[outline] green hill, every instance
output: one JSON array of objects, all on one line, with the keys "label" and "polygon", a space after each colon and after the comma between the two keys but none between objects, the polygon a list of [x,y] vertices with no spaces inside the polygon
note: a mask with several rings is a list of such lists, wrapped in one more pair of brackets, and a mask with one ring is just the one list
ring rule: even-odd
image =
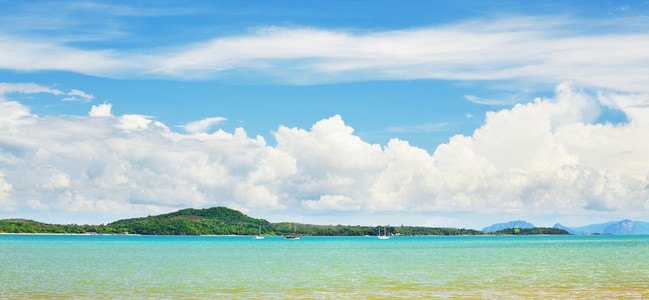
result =
[{"label": "green hill", "polygon": [[120,220],[109,224],[106,226],[113,228],[115,232],[126,232],[135,234],[156,235],[253,235],[259,233],[259,226],[262,226],[262,232],[266,231],[266,234],[272,234],[268,231],[270,223],[265,220],[252,218],[238,211],[223,207],[214,207],[206,209],[185,209],[171,213],[140,218],[126,219]]},{"label": "green hill", "polygon": [[50,224],[24,219],[5,219],[0,221],[0,232],[7,233],[78,233],[84,233],[88,231],[87,225],[80,226],[78,225],[68,225]]}]

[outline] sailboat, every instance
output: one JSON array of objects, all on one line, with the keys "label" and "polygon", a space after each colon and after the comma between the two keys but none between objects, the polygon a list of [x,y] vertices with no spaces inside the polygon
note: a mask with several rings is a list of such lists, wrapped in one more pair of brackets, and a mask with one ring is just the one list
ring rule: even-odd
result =
[{"label": "sailboat", "polygon": [[388,230],[384,229],[384,235],[381,235],[381,232],[379,227],[379,235],[377,235],[377,238],[383,240],[389,239],[391,237],[387,236],[387,231]]},{"label": "sailboat", "polygon": [[[294,240],[299,240],[301,236],[294,234],[288,234],[290,235],[282,236],[283,239]],[[291,227],[291,224],[289,224],[289,231]],[[293,227],[293,231],[295,232],[295,227]]]},{"label": "sailboat", "polygon": [[254,239],[264,239],[264,237],[265,236],[261,235],[261,224],[259,227],[259,234],[254,236],[253,240]]}]

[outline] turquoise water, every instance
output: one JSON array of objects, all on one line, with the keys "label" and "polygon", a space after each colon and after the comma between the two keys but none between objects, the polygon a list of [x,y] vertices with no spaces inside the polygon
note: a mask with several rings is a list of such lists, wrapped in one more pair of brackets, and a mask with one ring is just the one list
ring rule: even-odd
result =
[{"label": "turquoise water", "polygon": [[251,237],[127,236],[20,235],[0,235],[0,298],[308,298],[402,298],[406,299],[439,297],[454,298],[649,298],[649,236],[553,236],[395,237],[385,241],[374,237],[304,237],[299,240],[284,240],[275,236],[255,241]]}]

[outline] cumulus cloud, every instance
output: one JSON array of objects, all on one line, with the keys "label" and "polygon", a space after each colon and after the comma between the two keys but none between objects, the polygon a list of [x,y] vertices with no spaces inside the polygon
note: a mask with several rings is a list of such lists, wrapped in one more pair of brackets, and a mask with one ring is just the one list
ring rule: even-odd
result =
[{"label": "cumulus cloud", "polygon": [[12,189],[12,185],[8,183],[4,180],[2,172],[0,172],[0,210],[11,210],[14,208],[15,204],[10,198],[10,193]]},{"label": "cumulus cloud", "polygon": [[151,124],[150,116],[138,115],[123,115],[119,120],[118,124],[114,125],[120,128],[126,130],[143,130],[147,128],[149,124]]},{"label": "cumulus cloud", "polygon": [[166,126],[145,116],[137,115],[112,116],[108,105],[93,108],[93,117],[38,117],[31,114],[27,108],[16,102],[0,102],[0,125],[4,134],[0,137],[0,172],[4,172],[5,183],[13,187],[12,198],[17,208],[46,207],[53,210],[111,213],[147,213],[167,211],[172,208],[217,205],[246,208],[281,208],[276,191],[270,183],[292,171],[290,158],[266,145],[262,138],[249,138],[241,128],[233,134],[218,131],[210,135],[184,135],[171,132]]},{"label": "cumulus cloud", "polygon": [[[395,138],[384,146],[365,142],[338,116],[318,121],[309,129],[279,127],[273,134],[278,144],[270,147],[262,137],[249,137],[242,127],[231,133],[220,130],[211,133],[179,134],[147,116],[135,115],[113,116],[109,104],[94,106],[88,117],[35,116],[21,103],[10,101],[0,102],[0,200],[5,210],[50,210],[128,214],[147,214],[187,207],[227,206],[248,211],[352,211],[359,213],[388,211],[417,212],[498,212],[546,214],[581,214],[591,211],[637,214],[649,212],[649,137],[648,95],[612,93],[591,94],[579,90],[568,84],[558,85],[554,98],[542,98],[507,109],[487,113],[485,123],[470,136],[457,135],[431,153]],[[595,124],[601,105],[622,110],[629,121],[624,124]]]},{"label": "cumulus cloud", "polygon": [[193,122],[187,124],[179,127],[184,128],[187,132],[191,133],[195,133],[204,132],[208,130],[214,126],[215,125],[228,119],[221,117],[210,117],[212,118],[207,118]]},{"label": "cumulus cloud", "polygon": [[[492,20],[471,20],[461,23],[435,27],[374,32],[370,31],[351,31],[305,28],[266,27],[237,36],[218,37],[200,42],[161,49],[92,50],[78,49],[57,41],[32,41],[25,38],[0,36],[0,68],[19,70],[64,70],[94,75],[125,78],[157,78],[166,76],[176,78],[223,78],[224,74],[237,74],[254,78],[269,78],[297,84],[357,80],[382,79],[513,80],[529,83],[554,84],[561,81],[572,81],[579,85],[626,91],[649,92],[649,51],[649,35],[626,22],[601,22],[597,20],[570,20],[558,17],[509,17]],[[468,100],[494,102],[472,95]],[[589,29],[595,26],[603,28],[596,33]],[[587,27],[587,31],[577,29]]]},{"label": "cumulus cloud", "polygon": [[93,105],[90,112],[89,111],[89,116],[96,117],[109,117],[113,116],[111,110],[112,110],[112,106],[111,104],[103,103],[105,104],[96,105],[98,106]]}]

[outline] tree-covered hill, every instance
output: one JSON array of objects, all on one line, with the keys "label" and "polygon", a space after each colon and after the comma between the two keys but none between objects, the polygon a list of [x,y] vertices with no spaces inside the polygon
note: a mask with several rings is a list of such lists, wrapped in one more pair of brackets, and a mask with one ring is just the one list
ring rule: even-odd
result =
[{"label": "tree-covered hill", "polygon": [[273,234],[269,221],[252,218],[238,211],[222,207],[214,207],[207,209],[185,209],[171,213],[140,218],[124,219],[105,225],[68,225],[50,224],[22,219],[12,219],[0,220],[0,232],[9,233],[90,233],[109,234],[124,233],[154,235],[250,235],[259,233],[259,225],[268,234]]},{"label": "tree-covered hill", "polygon": [[215,207],[206,209],[185,209],[171,213],[140,218],[118,220],[105,226],[114,228],[116,232],[127,232],[135,234],[156,235],[253,235],[259,233],[259,227],[268,234],[274,234],[269,232],[270,224],[267,220],[251,218],[239,211],[223,207]]},{"label": "tree-covered hill", "polygon": [[81,226],[72,224],[70,225],[48,224],[31,220],[21,219],[5,219],[0,221],[0,232],[5,233],[59,233],[63,234],[67,233],[71,234],[78,233],[85,233],[89,231],[96,231],[94,225],[81,225]]}]

